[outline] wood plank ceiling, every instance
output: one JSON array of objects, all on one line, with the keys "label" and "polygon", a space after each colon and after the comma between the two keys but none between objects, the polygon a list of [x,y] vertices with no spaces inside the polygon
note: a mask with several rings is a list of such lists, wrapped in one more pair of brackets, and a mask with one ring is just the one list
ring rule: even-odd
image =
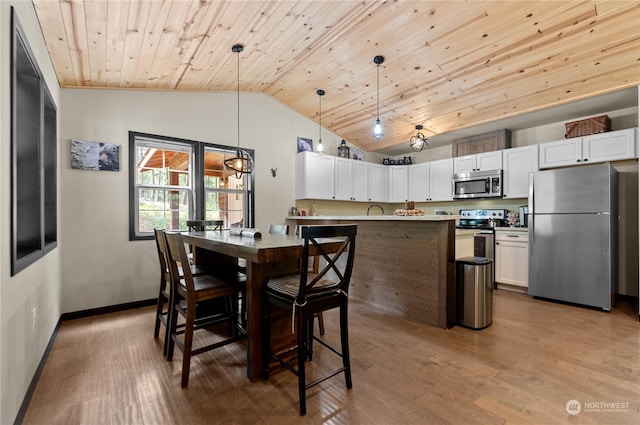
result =
[{"label": "wood plank ceiling", "polygon": [[[240,90],[266,93],[313,120],[318,121],[318,87],[327,91],[322,101],[322,125],[368,152],[406,143],[419,123],[428,137],[640,84],[640,1],[314,1],[246,1],[176,0],[172,1],[98,0],[33,0],[61,87],[92,87],[195,91],[236,91],[237,58],[230,48],[235,43],[245,44],[240,59]],[[385,127],[385,137],[378,142],[370,135],[376,116],[376,54],[386,57],[380,68],[380,118]]]}]

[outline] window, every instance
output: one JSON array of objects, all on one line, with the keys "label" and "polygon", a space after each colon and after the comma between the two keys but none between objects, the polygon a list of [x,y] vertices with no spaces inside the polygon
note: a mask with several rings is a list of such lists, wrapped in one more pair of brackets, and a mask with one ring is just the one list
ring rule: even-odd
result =
[{"label": "window", "polygon": [[57,116],[56,107],[13,8],[12,7],[11,72],[11,154],[12,159],[11,182],[12,216],[11,235],[11,275],[16,274],[38,260],[57,246],[57,184],[56,177],[57,155]]},{"label": "window", "polygon": [[253,193],[251,189],[253,182],[253,175],[242,175],[238,180],[233,171],[224,168],[224,158],[235,154],[236,148],[180,139],[130,132],[130,240],[153,238],[153,228],[160,228],[171,230],[187,230],[186,221],[192,219],[220,219],[224,221],[223,227],[249,227],[253,225]]}]

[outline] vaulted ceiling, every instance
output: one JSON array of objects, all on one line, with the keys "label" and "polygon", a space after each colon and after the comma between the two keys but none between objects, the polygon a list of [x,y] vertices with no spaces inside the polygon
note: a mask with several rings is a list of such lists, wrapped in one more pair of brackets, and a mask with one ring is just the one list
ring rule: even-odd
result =
[{"label": "vaulted ceiling", "polygon": [[[236,91],[238,57],[230,49],[236,42],[245,45],[240,57],[240,91],[265,93],[317,122],[319,102],[316,89],[326,90],[322,102],[322,126],[370,152],[406,143],[419,123],[428,137],[614,91],[640,84],[640,1],[346,1],[248,1],[176,0],[172,1],[98,0],[33,0],[61,88],[76,87],[195,91]],[[370,134],[376,117],[376,73],[379,69],[380,118],[385,128],[385,137],[377,142]],[[377,71],[372,59],[379,54],[386,59]]]}]

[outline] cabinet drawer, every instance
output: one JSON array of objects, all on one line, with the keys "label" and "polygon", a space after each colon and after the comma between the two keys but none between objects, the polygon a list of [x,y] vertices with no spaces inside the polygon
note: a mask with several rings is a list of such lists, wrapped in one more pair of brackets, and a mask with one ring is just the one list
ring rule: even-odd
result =
[{"label": "cabinet drawer", "polygon": [[519,242],[528,243],[528,232],[503,232],[497,231],[495,237],[495,241],[515,242]]}]

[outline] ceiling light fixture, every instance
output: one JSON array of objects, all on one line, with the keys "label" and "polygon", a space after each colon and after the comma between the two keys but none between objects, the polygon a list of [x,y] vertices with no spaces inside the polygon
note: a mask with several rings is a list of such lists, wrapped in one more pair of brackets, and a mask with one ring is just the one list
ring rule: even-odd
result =
[{"label": "ceiling light fixture", "polygon": [[319,154],[322,154],[324,150],[323,147],[321,135],[322,131],[322,96],[324,96],[325,92],[325,91],[321,89],[319,89],[315,92],[318,94],[319,98],[319,141],[316,150]]},{"label": "ceiling light fixture", "polygon": [[415,128],[418,132],[410,138],[410,146],[415,152],[419,152],[423,150],[428,145],[427,141],[428,139],[419,131],[423,129],[423,125],[416,125]]},{"label": "ceiling light fixture", "polygon": [[253,158],[248,153],[240,148],[240,54],[244,49],[243,45],[239,44],[235,44],[231,50],[238,55],[237,64],[237,127],[238,147],[235,157],[229,158],[224,160],[224,165],[229,168],[235,171],[236,178],[238,179],[242,178],[242,174],[252,174],[254,165]]},{"label": "ceiling light fixture", "polygon": [[383,128],[380,121],[379,104],[379,70],[380,66],[384,61],[384,56],[376,55],[373,60],[376,65],[377,71],[377,116],[375,124],[373,130],[373,135],[374,139],[379,140],[383,138],[384,134]]}]

